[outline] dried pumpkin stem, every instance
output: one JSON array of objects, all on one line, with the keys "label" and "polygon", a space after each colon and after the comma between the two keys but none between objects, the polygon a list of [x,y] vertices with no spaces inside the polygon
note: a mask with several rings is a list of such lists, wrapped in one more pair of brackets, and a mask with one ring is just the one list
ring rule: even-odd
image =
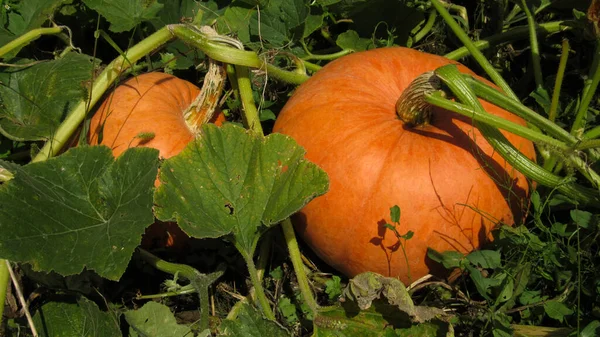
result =
[{"label": "dried pumpkin stem", "polygon": [[396,103],[396,111],[397,115],[403,122],[409,126],[420,126],[429,124],[433,107],[432,105],[425,100],[426,94],[439,90],[441,87],[441,83],[438,77],[434,75],[433,70],[420,75],[412,81],[399,98]]},{"label": "dried pumpkin stem", "polygon": [[196,98],[192,104],[188,107],[184,113],[184,117],[187,125],[194,134],[198,132],[202,125],[203,125],[210,121],[214,116],[219,103],[227,75],[226,74],[225,68],[221,63],[208,58],[208,70],[203,83],[200,93]]}]

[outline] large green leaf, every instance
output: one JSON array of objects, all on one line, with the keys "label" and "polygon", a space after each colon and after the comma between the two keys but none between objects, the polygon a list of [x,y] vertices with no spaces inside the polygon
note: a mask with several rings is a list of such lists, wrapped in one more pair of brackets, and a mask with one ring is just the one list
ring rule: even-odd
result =
[{"label": "large green leaf", "polygon": [[142,22],[151,20],[155,18],[157,14],[164,6],[156,0],[82,0],[86,5],[101,14],[107,21],[111,23],[109,30],[116,33],[120,32],[129,31]]},{"label": "large green leaf", "polygon": [[51,302],[43,305],[34,315],[33,320],[40,337],[71,337],[75,336],[98,337],[113,337],[122,336],[119,326],[119,321],[117,317],[109,312],[102,312],[94,303],[82,297],[74,304],[69,303]]},{"label": "large green leaf", "polygon": [[259,234],[258,229],[262,226],[270,226],[286,218],[301,208],[313,198],[328,191],[328,181],[326,173],[303,158],[305,151],[290,137],[280,134],[272,134],[264,138],[231,123],[221,127],[210,124],[203,126],[201,135],[187,146],[178,156],[166,160],[161,170],[160,178],[163,183],[155,192],[155,215],[162,220],[177,220],[180,226],[190,235],[197,238],[218,237],[233,234],[236,244],[248,253],[252,251]]},{"label": "large green leaf", "polygon": [[193,336],[189,327],[185,325],[178,324],[173,314],[167,306],[156,302],[148,302],[141,309],[127,311],[124,315],[130,326],[130,336],[157,337],[176,337]]},{"label": "large green leaf", "polygon": [[139,243],[145,228],[153,222],[152,208],[152,190],[158,167],[158,151],[150,148],[137,148],[128,150],[115,161],[109,148],[104,146],[74,148],[60,156],[40,163],[30,164],[15,170],[14,178],[0,187],[0,257],[16,261],[30,263],[35,270],[54,271],[64,275],[79,273],[86,267],[109,279],[118,280],[125,270],[134,250]]},{"label": "large green leaf", "polygon": [[45,140],[50,136],[69,112],[86,94],[84,83],[90,79],[93,66],[92,57],[76,53],[69,53],[63,58],[37,64],[22,70],[0,74],[0,124],[0,132],[9,138],[21,140]]}]

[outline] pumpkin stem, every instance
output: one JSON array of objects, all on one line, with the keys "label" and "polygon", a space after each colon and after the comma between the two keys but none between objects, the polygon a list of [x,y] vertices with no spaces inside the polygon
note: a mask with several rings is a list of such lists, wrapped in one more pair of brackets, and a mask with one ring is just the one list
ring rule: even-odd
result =
[{"label": "pumpkin stem", "polygon": [[223,88],[225,83],[226,76],[226,72],[223,64],[208,57],[208,70],[203,83],[200,93],[184,113],[184,117],[187,125],[193,133],[197,133],[200,129],[202,125],[212,120],[215,116],[215,112],[218,106]]},{"label": "pumpkin stem", "polygon": [[415,78],[404,91],[396,103],[396,111],[397,115],[407,126],[412,127],[425,125],[430,123],[431,113],[434,107],[425,100],[426,95],[440,89],[441,87],[441,81],[433,71],[430,71],[422,74]]}]

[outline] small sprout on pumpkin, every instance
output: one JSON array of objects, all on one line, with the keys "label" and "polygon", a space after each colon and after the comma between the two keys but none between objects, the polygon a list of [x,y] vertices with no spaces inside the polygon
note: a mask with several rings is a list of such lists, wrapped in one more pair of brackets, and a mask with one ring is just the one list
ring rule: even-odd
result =
[{"label": "small sprout on pumpkin", "polygon": [[140,139],[140,144],[146,143],[147,142],[155,138],[155,133],[153,132],[139,132],[135,137],[135,138]]}]

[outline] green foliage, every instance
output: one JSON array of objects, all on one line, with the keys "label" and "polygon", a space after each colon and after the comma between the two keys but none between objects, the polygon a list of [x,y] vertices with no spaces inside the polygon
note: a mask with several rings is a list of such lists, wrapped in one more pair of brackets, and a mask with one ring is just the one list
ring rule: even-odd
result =
[{"label": "green foliage", "polygon": [[157,14],[164,6],[156,0],[82,0],[86,5],[100,13],[107,21],[111,23],[110,27],[110,31],[117,33],[131,30],[141,23],[155,18]]},{"label": "green foliage", "polygon": [[[152,302],[132,311],[133,294],[147,286],[158,290],[165,278],[131,257],[145,228],[154,221],[152,208],[162,220],[178,219],[181,227],[193,237],[224,237],[251,259],[260,234],[326,190],[326,175],[303,159],[305,152],[292,141],[279,135],[258,138],[230,125],[220,130],[209,126],[181,155],[165,161],[161,169],[162,184],[151,198],[157,165],[155,150],[132,150],[115,161],[107,148],[78,148],[46,162],[21,166],[48,140],[77,104],[87,104],[91,79],[99,74],[99,61],[104,65],[167,24],[215,25],[218,32],[236,37],[268,63],[306,75],[345,53],[393,45],[406,45],[440,54],[461,46],[439,17],[418,41],[413,37],[423,28],[432,9],[429,1],[347,0],[238,0],[234,1],[160,0],[5,0],[0,2],[0,47],[35,28],[68,25],[59,35],[36,38],[2,56],[0,68],[0,225],[0,257],[31,264],[34,269],[59,272],[41,276],[22,267],[25,288],[44,287],[40,299],[50,302],[55,294],[78,292],[108,303],[108,312],[81,297],[74,303],[48,302],[34,309],[34,321],[41,336],[121,336],[116,321],[123,312],[130,336],[163,336],[191,334],[195,319],[177,323],[174,310],[195,311],[199,305],[193,295],[164,299],[164,305]],[[298,335],[333,336],[433,336],[465,335],[500,336],[524,335],[525,327],[582,336],[598,336],[600,311],[599,228],[597,209],[575,206],[563,196],[539,186],[531,195],[531,211],[523,225],[498,227],[492,244],[471,254],[429,251],[428,258],[448,269],[458,269],[458,281],[447,285],[441,279],[429,280],[409,290],[391,279],[365,274],[348,281],[335,274],[323,282],[317,271],[311,278],[318,299],[337,303],[332,307],[311,311],[282,267],[286,260],[281,241],[272,244],[269,297],[275,303],[280,323],[266,320],[254,306],[235,301],[247,293],[245,265],[231,246],[219,240],[194,240],[177,254],[165,247],[155,251],[166,259],[210,269],[224,260],[229,267],[218,286],[210,290],[217,316],[231,318],[212,324],[212,334],[243,336],[281,336]],[[568,36],[572,47],[559,100],[557,123],[566,129],[571,125],[594,78],[598,22],[587,14],[589,2],[577,0],[567,3],[556,1],[532,1],[536,26],[548,20],[568,20],[559,26],[571,32],[541,37],[537,49],[528,41],[496,41],[486,54],[526,104],[544,116],[549,111],[561,39]],[[526,18],[519,2],[480,2],[461,13],[461,1],[451,3],[450,12],[473,41],[525,26]],[[162,70],[200,84],[206,69],[205,53],[174,38],[135,64],[133,73]],[[295,87],[275,80],[262,68],[252,73],[253,99],[259,103],[259,118],[267,131]],[[584,180],[566,161],[567,154],[540,145],[539,161],[556,173],[566,172],[569,180]],[[235,88],[235,76],[230,73],[225,108],[229,121],[240,124],[244,112]],[[414,234],[402,231],[401,208],[394,206],[386,228],[394,233],[400,246]],[[592,94],[592,104],[584,110],[583,132],[594,129],[598,120],[598,103]],[[593,168],[597,168],[597,152],[572,150]],[[536,71],[530,53],[540,54],[542,86],[533,83]],[[87,278],[93,273],[120,283],[101,288],[102,277]],[[150,132],[135,136],[145,144],[156,136]],[[431,306],[452,309],[448,318]],[[545,151],[555,156],[555,165],[548,164]],[[117,70],[110,75],[120,79],[128,75]],[[27,326],[18,318],[10,326]],[[18,335],[11,327],[7,335]]]},{"label": "green foliage", "polygon": [[167,336],[180,337],[189,336],[191,332],[190,328],[185,325],[177,324],[176,319],[168,307],[159,303],[153,302],[148,302],[137,310],[131,310],[124,313],[124,317],[130,326],[129,333],[131,337],[156,337]]},{"label": "green foliage", "polygon": [[80,296],[75,303],[50,302],[45,304],[38,309],[33,316],[33,321],[35,326],[41,337],[60,337],[83,336],[106,337],[115,337],[122,336],[119,326],[119,319],[114,313],[101,311],[96,304]]},{"label": "green foliage", "polygon": [[202,127],[202,133],[195,141],[191,142],[181,154],[164,162],[159,178],[163,183],[155,192],[156,216],[163,221],[176,220],[189,235],[199,238],[217,238],[231,234],[233,243],[247,256],[252,256],[261,232],[297,211],[314,197],[326,192],[328,188],[327,175],[315,165],[303,159],[304,151],[291,137],[275,134],[263,137],[229,123],[221,128],[208,124]]},{"label": "green foliage", "polygon": [[240,307],[235,320],[228,319],[223,321],[219,328],[220,336],[251,337],[263,337],[267,336],[280,337],[285,337],[289,336],[289,333],[274,322],[263,318],[262,315],[249,305],[245,303],[240,306]]},{"label": "green foliage", "polygon": [[[41,27],[65,0],[28,0],[26,4],[9,1],[4,1],[0,2],[2,5],[0,19],[0,46],[2,46],[19,36],[37,28]],[[19,52],[20,48],[11,52],[8,56],[4,56],[5,59],[10,59]]]},{"label": "green foliage", "polygon": [[55,271],[63,275],[76,274],[88,267],[107,279],[118,280],[125,270],[145,228],[154,221],[151,210],[152,200],[152,188],[157,172],[157,150],[145,148],[130,149],[115,161],[109,149],[103,146],[74,148],[57,158],[21,167],[14,165],[7,166],[14,173],[14,178],[0,186],[0,230],[5,234],[0,237],[0,255],[15,261],[30,263],[36,270]]},{"label": "green foliage", "polygon": [[341,278],[338,276],[334,275],[331,279],[326,281],[325,285],[326,287],[325,291],[328,296],[329,300],[336,300],[342,293],[342,289]]},{"label": "green foliage", "polygon": [[87,89],[85,84],[91,77],[90,70],[93,66],[92,58],[72,52],[60,59],[38,63],[30,67],[5,73],[0,73],[0,123],[0,132],[5,136],[15,140],[44,140],[51,136],[58,126],[79,101],[87,97]]}]

